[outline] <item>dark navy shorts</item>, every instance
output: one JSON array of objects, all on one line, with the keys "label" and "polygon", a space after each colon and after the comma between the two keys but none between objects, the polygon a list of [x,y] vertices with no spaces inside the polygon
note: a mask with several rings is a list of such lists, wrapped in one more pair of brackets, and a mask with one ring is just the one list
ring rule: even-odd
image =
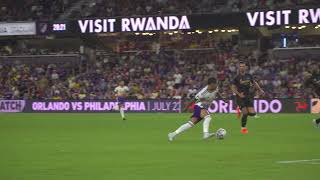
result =
[{"label": "dark navy shorts", "polygon": [[236,101],[237,105],[241,108],[240,109],[247,107],[254,107],[254,98],[252,97],[247,98],[249,97],[242,98],[238,97],[237,96]]},{"label": "dark navy shorts", "polygon": [[207,110],[204,108],[199,107],[201,106],[195,105],[194,104],[194,108],[193,115],[192,114],[191,118],[197,118],[198,120],[202,120],[201,115],[201,110],[203,109]]},{"label": "dark navy shorts", "polygon": [[123,97],[117,97],[118,106],[119,105],[124,105],[125,101],[125,98]]}]

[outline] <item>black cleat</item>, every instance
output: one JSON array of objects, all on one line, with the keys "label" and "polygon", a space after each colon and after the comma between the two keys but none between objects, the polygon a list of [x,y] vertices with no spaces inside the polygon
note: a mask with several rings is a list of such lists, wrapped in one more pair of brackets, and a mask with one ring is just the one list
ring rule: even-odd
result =
[{"label": "black cleat", "polygon": [[315,127],[320,128],[320,122],[317,122],[316,118],[315,120],[314,118],[313,122],[315,126]]},{"label": "black cleat", "polygon": [[122,118],[122,120],[128,120],[126,118]]}]

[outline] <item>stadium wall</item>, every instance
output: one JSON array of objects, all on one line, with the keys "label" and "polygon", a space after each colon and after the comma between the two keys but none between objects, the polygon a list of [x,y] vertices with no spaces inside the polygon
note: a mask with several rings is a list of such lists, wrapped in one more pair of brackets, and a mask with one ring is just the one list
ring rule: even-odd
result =
[{"label": "stadium wall", "polygon": [[[114,100],[0,100],[0,112],[8,112],[41,113],[51,112],[67,113],[104,113],[115,112],[117,108],[117,102]],[[255,99],[254,104],[255,108],[258,113],[312,113],[318,112],[320,108],[316,109],[315,108],[320,106],[320,99]],[[128,100],[125,104],[125,110],[129,112],[172,112],[179,113],[184,110],[188,111],[192,111],[193,106],[190,102],[183,100],[171,100],[168,99],[164,100]],[[237,108],[234,100],[230,99],[231,100],[214,100],[209,108],[210,113],[237,113]]]}]

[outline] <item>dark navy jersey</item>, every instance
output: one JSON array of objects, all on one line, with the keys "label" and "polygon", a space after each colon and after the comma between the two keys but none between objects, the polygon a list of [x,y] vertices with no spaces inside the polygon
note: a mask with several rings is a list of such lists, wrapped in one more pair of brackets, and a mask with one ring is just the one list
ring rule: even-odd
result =
[{"label": "dark navy jersey", "polygon": [[312,75],[308,80],[307,79],[305,83],[306,87],[308,87],[312,88],[313,91],[319,96],[320,96],[320,73],[316,73],[318,74],[312,74]]},{"label": "dark navy jersey", "polygon": [[236,86],[239,93],[244,93],[245,96],[251,95],[249,96],[254,96],[254,94],[252,92],[252,88],[254,80],[253,76],[247,73],[243,75],[239,74],[236,76],[232,82],[232,84]]}]

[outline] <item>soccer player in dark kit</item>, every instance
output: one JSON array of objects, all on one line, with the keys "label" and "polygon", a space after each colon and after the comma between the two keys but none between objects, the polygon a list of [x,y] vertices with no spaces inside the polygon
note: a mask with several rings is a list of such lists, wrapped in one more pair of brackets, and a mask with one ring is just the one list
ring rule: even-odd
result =
[{"label": "soccer player in dark kit", "polygon": [[256,114],[254,107],[254,99],[255,93],[251,91],[253,85],[257,90],[258,90],[261,95],[264,95],[264,91],[260,88],[259,84],[254,80],[253,76],[248,73],[247,72],[247,67],[246,63],[242,62],[239,62],[239,72],[232,82],[231,87],[231,89],[236,96],[236,102],[239,107],[240,108],[242,113],[241,122],[241,133],[243,134],[247,134],[248,132],[247,127],[246,129],[248,115],[249,116],[255,116]]},{"label": "soccer player in dark kit", "polygon": [[[312,92],[312,96],[315,98],[319,98],[320,96],[320,71],[319,69],[320,67],[316,65],[315,65],[311,67],[311,73],[308,73],[304,76],[305,80],[305,87],[310,88],[311,88]],[[313,120],[313,121],[316,127],[320,127],[320,118],[316,119]]]}]

